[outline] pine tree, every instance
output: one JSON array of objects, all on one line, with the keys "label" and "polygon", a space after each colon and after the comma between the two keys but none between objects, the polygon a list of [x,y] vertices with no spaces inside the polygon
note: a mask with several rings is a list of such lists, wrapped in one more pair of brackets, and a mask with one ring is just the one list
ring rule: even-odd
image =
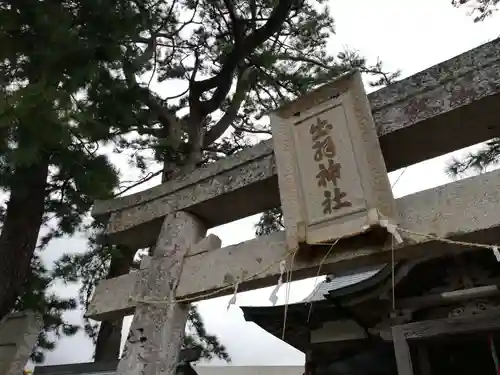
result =
[{"label": "pine tree", "polygon": [[452,4],[457,7],[467,7],[472,9],[471,14],[474,15],[474,22],[479,22],[484,20],[498,10],[498,5],[500,0],[452,0]]},{"label": "pine tree", "polygon": [[479,173],[483,173],[487,168],[495,165],[500,162],[500,138],[496,138],[487,142],[476,151],[470,153],[465,157],[461,159],[453,158],[450,162],[445,171],[452,177],[458,177],[470,171]]},{"label": "pine tree", "polygon": [[56,341],[63,336],[73,336],[78,331],[79,327],[73,324],[68,324],[63,318],[63,313],[69,310],[73,310],[77,308],[77,301],[73,298],[62,298],[53,293],[46,293],[53,281],[50,272],[45,268],[40,260],[39,255],[36,253],[31,262],[31,274],[26,282],[24,294],[17,299],[14,310],[19,311],[30,310],[41,314],[43,318],[44,328],[38,338],[38,343],[31,356],[32,360],[36,363],[40,363],[44,361],[45,355],[45,351],[54,349],[56,345]]},{"label": "pine tree", "polygon": [[[137,269],[140,262],[140,256],[134,256],[136,252],[121,245],[101,245],[98,236],[101,228],[94,223],[95,235],[90,238],[89,243],[90,251],[82,254],[65,255],[57,262],[52,275],[55,278],[61,278],[68,282],[82,282],[79,294],[79,301],[82,306],[88,306],[97,281],[115,274],[129,273],[130,268]],[[218,340],[217,337],[207,332],[195,305],[191,305],[188,317],[188,329],[184,344],[185,347],[201,349],[202,358],[210,360],[214,356],[227,361],[231,361],[226,349]],[[121,339],[122,319],[108,322],[104,329],[101,325],[86,319],[85,324],[85,331],[93,340],[96,345],[96,349],[94,357],[94,361],[112,361],[118,359]],[[122,269],[117,269],[121,265]]]},{"label": "pine tree", "polygon": [[[269,129],[261,120],[264,113],[328,81],[342,72],[354,67],[379,76],[378,84],[391,79],[396,75],[385,74],[379,61],[371,67],[355,53],[345,52],[334,56],[327,53],[327,41],[333,32],[333,22],[323,1],[269,0],[236,1],[232,0],[176,0],[172,1],[158,1],[138,8],[142,16],[142,31],[134,41],[138,45],[128,45],[126,50],[134,57],[127,56],[123,63],[123,73],[129,90],[141,96],[141,104],[150,111],[150,127],[137,126],[140,139],[134,139],[122,146],[136,151],[135,156],[141,160],[143,150],[153,148],[156,159],[164,164],[162,181],[166,181],[216,159],[231,154],[249,145],[247,134],[270,134]],[[170,87],[175,86],[182,88],[170,97],[161,96],[150,87]],[[119,322],[103,322],[100,334],[113,331],[112,327],[120,326]],[[146,74],[154,73],[145,83],[140,78]],[[157,173],[148,173],[146,179]],[[220,137],[230,132],[230,136]]]},{"label": "pine tree", "polygon": [[[270,134],[269,128],[261,120],[264,114],[326,82],[349,69],[355,68],[378,77],[372,84],[376,86],[387,84],[397,78],[399,72],[390,74],[383,71],[381,61],[371,65],[355,52],[345,51],[334,55],[327,53],[327,41],[334,33],[333,22],[324,0],[313,1],[279,0],[275,1],[261,0],[244,1],[240,0],[175,0],[168,3],[155,3],[166,12],[159,17],[166,20],[162,27],[148,30],[147,35],[136,42],[144,46],[142,57],[125,62],[124,73],[131,88],[144,91],[143,103],[157,119],[156,126],[138,131],[148,139],[129,145],[139,149],[146,144],[154,145],[157,159],[164,162],[164,180],[217,158],[234,153],[249,145],[244,134]],[[175,84],[183,88],[178,94],[168,98],[161,97],[137,81],[137,75],[152,69],[155,73],[156,84],[167,86]],[[262,233],[279,228],[280,213],[278,209],[269,211],[262,217]],[[221,137],[230,131],[230,136]]]},{"label": "pine tree", "polygon": [[[267,0],[238,1],[232,0],[175,0],[155,2],[152,6],[139,9],[147,26],[136,40],[137,46],[129,45],[127,51],[143,53],[133,58],[126,58],[123,64],[123,73],[129,89],[141,95],[142,105],[149,109],[152,121],[149,128],[141,126],[136,130],[142,138],[129,141],[127,148],[136,150],[138,159],[144,149],[154,148],[156,159],[164,163],[163,182],[218,158],[232,154],[249,145],[246,134],[270,134],[269,129],[261,120],[263,114],[327,81],[353,67],[379,76],[378,83],[383,83],[397,76],[384,73],[379,62],[371,66],[354,52],[344,52],[334,56],[327,53],[327,41],[333,32],[333,22],[323,1]],[[183,88],[169,97],[161,96],[149,87],[169,87],[174,85]],[[120,322],[103,322],[102,327],[109,331]],[[146,83],[140,81],[139,77],[152,71],[154,73]],[[230,137],[220,137],[230,132]]]},{"label": "pine tree", "polygon": [[256,236],[268,235],[272,233],[281,231],[285,229],[283,219],[283,215],[281,207],[279,207],[267,211],[262,214],[258,222],[255,226],[255,232]]},{"label": "pine tree", "polygon": [[[139,0],[132,2],[92,0],[78,2],[78,1],[3,2],[0,6],[1,43],[0,84],[2,90],[0,140],[0,187],[9,194],[3,213],[0,241],[0,318],[12,310],[32,274],[31,268],[40,229],[43,225],[50,226],[48,234],[41,241],[42,246],[55,237],[73,233],[79,228],[94,199],[111,197],[118,183],[118,174],[100,149],[103,143],[115,142],[115,151],[133,150],[136,165],[146,172],[148,166],[143,151],[153,149],[158,160],[164,163],[163,180],[171,179],[202,164],[235,152],[249,145],[245,133],[270,133],[260,120],[263,114],[284,102],[300,95],[352,67],[380,75],[382,82],[388,79],[378,62],[372,66],[354,53],[344,53],[334,56],[327,53],[327,41],[333,31],[333,22],[323,1],[269,0],[183,0],[165,1]],[[149,72],[154,72],[153,80],[161,86],[184,85],[186,91],[169,98],[160,95],[138,78]],[[229,129],[233,130],[230,138],[219,139]]]},{"label": "pine tree", "polygon": [[[156,8],[148,15],[142,10],[154,3],[111,1],[103,7],[101,1],[61,1],[56,2],[44,1],[28,4],[24,2],[3,2],[0,6],[2,53],[0,84],[3,96],[0,105],[0,187],[8,196],[0,211],[2,229],[0,240],[0,318],[15,309],[33,308],[44,315],[45,329],[39,337],[39,346],[33,355],[35,360],[43,360],[43,350],[54,349],[54,337],[74,334],[78,328],[63,321],[61,312],[78,307],[75,299],[63,299],[47,292],[60,268],[51,273],[43,267],[35,251],[37,244],[41,250],[54,238],[72,234],[81,229],[89,209],[95,199],[111,198],[118,184],[118,173],[99,149],[104,144],[114,142],[116,152],[130,144],[122,137],[151,125],[150,112],[142,107],[143,90],[135,85],[131,86],[117,73],[128,60],[143,56],[135,47],[135,41],[143,30],[143,21],[153,22],[160,9]],[[224,349],[212,335],[198,340],[206,349],[225,357]],[[200,317],[193,312],[193,319],[198,318],[194,325],[198,332],[204,332]],[[137,156],[136,165],[145,169],[144,159]],[[127,267],[127,261],[123,266],[108,271],[121,273]],[[89,321],[84,329],[91,335],[94,331]],[[101,248],[103,255],[98,258],[104,261],[109,251]],[[39,232],[43,226],[46,234],[39,239]],[[123,249],[114,253],[123,256]],[[88,273],[87,280],[93,279]]]},{"label": "pine tree", "polygon": [[[500,138],[495,138],[482,145],[477,151],[469,153],[467,156],[461,159],[453,158],[450,162],[446,169],[446,173],[453,178],[460,176],[469,171],[480,173],[484,172],[489,167],[500,163]],[[474,22],[479,22],[483,21],[488,17],[494,14],[498,9],[499,0],[453,0],[452,4],[457,7],[464,6],[468,6],[472,8],[472,15],[475,15]]]},{"label": "pine tree", "polygon": [[[47,291],[52,281],[50,272],[43,267],[36,252],[37,244],[42,250],[52,238],[74,233],[80,227],[94,199],[110,197],[118,181],[118,173],[98,148],[102,142],[116,140],[131,124],[140,119],[140,111],[131,100],[130,93],[112,72],[123,59],[120,43],[130,39],[130,32],[135,33],[133,25],[139,22],[136,12],[130,12],[119,2],[108,2],[103,9],[101,1],[90,1],[78,3],[72,1],[2,2],[0,6],[0,41],[2,45],[0,68],[0,188],[4,194],[0,215],[0,319],[12,311],[27,308],[35,309],[44,315],[45,330],[39,336],[39,347],[34,354],[34,360],[42,360],[42,349],[53,349],[54,343],[53,336],[73,335],[77,328],[64,322],[61,315],[64,310],[77,307],[74,299],[61,299]],[[44,227],[45,235],[39,240],[39,231]],[[100,105],[107,94],[107,106]]]}]

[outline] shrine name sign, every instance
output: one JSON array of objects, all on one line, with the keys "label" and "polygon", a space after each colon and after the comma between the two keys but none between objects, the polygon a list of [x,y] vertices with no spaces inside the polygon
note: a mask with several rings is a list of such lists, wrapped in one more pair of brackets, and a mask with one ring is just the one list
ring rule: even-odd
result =
[{"label": "shrine name sign", "polygon": [[396,225],[397,211],[369,104],[359,71],[352,71],[309,94],[279,109],[270,115],[282,209],[288,248],[296,249],[302,244],[312,245],[327,242],[334,239],[354,236],[379,225],[382,218]]}]

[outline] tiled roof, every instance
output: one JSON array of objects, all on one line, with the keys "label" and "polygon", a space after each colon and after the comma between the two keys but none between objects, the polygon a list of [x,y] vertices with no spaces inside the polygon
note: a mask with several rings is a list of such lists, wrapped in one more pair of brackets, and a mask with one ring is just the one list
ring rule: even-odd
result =
[{"label": "tiled roof", "polygon": [[358,283],[368,279],[376,274],[383,267],[379,266],[375,266],[373,267],[365,268],[364,270],[358,273],[354,274],[346,274],[337,276],[333,275],[328,276],[326,280],[321,282],[316,286],[311,294],[301,302],[313,302],[318,301],[325,300],[325,296],[328,292],[350,286]]}]

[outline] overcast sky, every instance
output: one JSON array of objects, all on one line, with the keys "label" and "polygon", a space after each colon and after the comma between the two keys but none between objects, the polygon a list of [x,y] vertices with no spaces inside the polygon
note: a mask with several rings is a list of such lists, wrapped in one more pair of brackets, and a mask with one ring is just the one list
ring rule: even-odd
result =
[{"label": "overcast sky", "polygon": [[[475,25],[464,9],[458,10],[451,6],[451,0],[331,0],[330,5],[336,24],[337,34],[331,43],[332,51],[342,50],[345,45],[356,49],[371,61],[383,60],[389,70],[402,69],[404,78],[500,36],[500,15]],[[227,347],[235,365],[304,365],[304,355],[251,323],[245,323],[241,310],[237,307],[226,308],[230,296],[199,303],[200,311],[210,332],[215,333]],[[395,187],[394,193],[398,197],[447,183],[448,179],[443,172],[450,154],[409,167],[404,173]],[[93,350],[91,343],[82,333],[72,338],[62,340],[54,351],[48,354],[46,364],[57,364],[90,361]],[[210,230],[223,240],[223,245],[241,242],[254,237],[254,225],[258,218],[254,216]],[[86,241],[83,235],[52,242],[42,256],[50,264],[63,253],[85,251]],[[238,294],[237,305],[269,305],[268,300],[271,288]],[[308,280],[292,284],[290,302],[296,302],[306,297],[312,290],[316,280]],[[56,287],[60,294],[76,296],[77,286],[60,286]],[[67,318],[73,322],[81,321],[81,312],[67,313]],[[402,171],[396,171],[390,174],[391,182],[398,178]],[[284,288],[282,288],[279,304],[284,301]]]}]

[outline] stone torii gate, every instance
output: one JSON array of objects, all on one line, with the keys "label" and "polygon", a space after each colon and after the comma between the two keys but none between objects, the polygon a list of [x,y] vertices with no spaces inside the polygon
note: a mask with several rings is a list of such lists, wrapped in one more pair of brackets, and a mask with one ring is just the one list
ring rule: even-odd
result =
[{"label": "stone torii gate", "polygon": [[[92,215],[109,219],[106,231],[109,241],[139,248],[155,246],[153,257],[142,264],[139,272],[100,282],[87,313],[88,317],[99,320],[135,313],[124,354],[117,369],[118,375],[174,374],[186,322],[189,302],[233,293],[236,281],[240,291],[275,285],[280,275],[280,261],[286,260],[288,268],[292,268],[294,280],[315,276],[321,263],[321,274],[390,261],[392,255],[400,259],[458,250],[455,246],[436,241],[434,237],[493,244],[500,241],[500,172],[493,172],[393,200],[385,173],[498,136],[500,126],[500,40],[496,40],[369,95],[367,101],[356,73],[351,73],[278,111],[272,118],[274,140],[267,141],[178,179],[139,193],[110,201],[96,202]],[[282,204],[287,231],[222,248],[220,239],[213,235],[205,236],[207,229],[258,213]],[[395,246],[389,241],[370,240],[361,233],[381,225],[381,220],[405,228],[404,242]],[[330,172],[318,180],[320,161],[329,162],[322,168]],[[333,248],[323,244],[340,237],[345,238]],[[296,258],[289,255],[300,248]]]}]

